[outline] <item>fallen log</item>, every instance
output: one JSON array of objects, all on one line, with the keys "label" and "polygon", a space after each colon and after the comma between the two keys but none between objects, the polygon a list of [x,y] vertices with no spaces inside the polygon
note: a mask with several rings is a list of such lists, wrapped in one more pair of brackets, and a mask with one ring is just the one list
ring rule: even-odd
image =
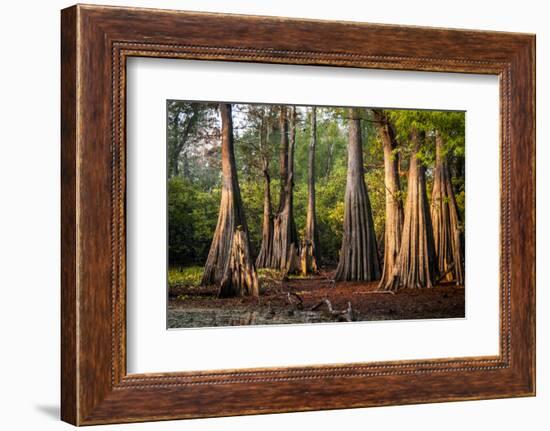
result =
[{"label": "fallen log", "polygon": [[348,300],[347,309],[339,311],[340,310],[334,310],[332,304],[327,297],[320,302],[312,307],[310,311],[318,311],[321,307],[326,306],[327,310],[327,314],[335,318],[340,319],[344,321],[351,322],[353,319],[353,311],[350,300],[349,302]]}]

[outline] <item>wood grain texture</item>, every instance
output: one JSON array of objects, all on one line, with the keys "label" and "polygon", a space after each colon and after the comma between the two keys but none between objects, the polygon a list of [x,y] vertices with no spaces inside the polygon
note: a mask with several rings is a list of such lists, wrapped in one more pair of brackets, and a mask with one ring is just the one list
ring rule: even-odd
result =
[{"label": "wood grain texture", "polygon": [[61,339],[61,417],[65,420],[72,423],[77,422],[78,399],[77,390],[77,376],[78,372],[77,355],[77,304],[76,291],[77,285],[76,276],[77,272],[76,265],[77,246],[76,233],[76,217],[77,211],[76,194],[76,86],[77,42],[76,9],[72,8],[62,14],[61,29],[61,183],[61,253],[62,257],[61,276],[62,289],[61,294],[61,310],[62,316]]},{"label": "wood grain texture", "polygon": [[[295,411],[533,395],[535,390],[535,182],[534,101],[535,39],[533,35],[213,14],[78,5],[62,11],[62,419],[76,425]],[[496,357],[441,358],[429,360],[280,368],[127,375],[125,363],[125,189],[125,141],[126,58],[138,56],[210,60],[494,74],[500,76],[501,132],[501,303],[500,354]]]}]

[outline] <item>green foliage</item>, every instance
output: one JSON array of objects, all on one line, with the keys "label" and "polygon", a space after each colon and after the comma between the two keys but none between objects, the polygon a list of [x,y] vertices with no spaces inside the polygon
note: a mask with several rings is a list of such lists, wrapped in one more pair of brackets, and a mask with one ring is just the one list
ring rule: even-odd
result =
[{"label": "green foliage", "polygon": [[181,176],[201,183],[204,187],[211,188],[217,181],[218,177],[219,153],[218,149],[220,132],[219,128],[218,109],[217,104],[188,102],[175,100],[167,100],[167,161],[168,177]]},{"label": "green foliage", "polygon": [[316,207],[319,238],[319,245],[321,252],[322,262],[329,263],[335,263],[338,259],[341,243],[343,229],[344,211],[344,195],[346,180],[346,168],[344,164],[345,160],[341,160],[332,170],[331,176],[318,181],[316,189],[317,203]]},{"label": "green foliage", "polygon": [[169,287],[183,286],[186,287],[196,287],[200,286],[203,270],[203,266],[189,266],[187,267],[169,267],[168,274],[168,283]]},{"label": "green foliage", "polygon": [[[416,129],[423,137],[417,155],[426,168],[427,188],[428,196],[431,196],[433,168],[435,163],[435,133],[436,129],[441,135],[444,143],[443,154],[447,159],[450,170],[460,216],[464,221],[465,203],[465,173],[464,169],[465,159],[465,112],[436,111],[388,110],[386,112],[395,127],[396,135],[399,145],[399,152],[402,158],[409,159],[412,150],[410,139],[412,131]],[[401,182],[402,189],[406,192],[406,182]]]},{"label": "green foliage", "polygon": [[208,253],[217,221],[220,193],[219,188],[211,191],[206,191],[199,186],[181,177],[173,177],[168,182],[168,217],[169,259],[170,264],[183,264],[187,265],[204,262]]},{"label": "green foliage", "polygon": [[262,235],[263,212],[264,186],[264,182],[262,181],[262,177],[258,177],[259,181],[252,181],[251,179],[240,181],[241,199],[242,197],[249,233],[249,238],[252,248],[252,252],[254,255],[259,251]]},{"label": "green foliage", "polygon": [[445,143],[444,153],[450,157],[465,157],[465,116],[464,112],[414,110],[387,110],[386,112],[395,127],[396,132],[396,137],[399,142],[402,152],[406,153],[411,151],[410,144],[410,139],[411,133],[415,130],[425,137],[419,149],[419,156],[426,166],[432,165],[435,158],[434,133],[437,129],[442,136]]},{"label": "green foliage", "polygon": [[453,177],[452,180],[455,192],[455,198],[457,205],[461,222],[463,223],[465,219],[465,198],[466,200],[465,191],[465,184],[464,177]]}]

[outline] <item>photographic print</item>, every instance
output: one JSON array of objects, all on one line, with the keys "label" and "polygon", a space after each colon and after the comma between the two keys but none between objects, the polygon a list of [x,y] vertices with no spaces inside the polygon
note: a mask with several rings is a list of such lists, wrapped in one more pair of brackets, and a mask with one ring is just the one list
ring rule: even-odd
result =
[{"label": "photographic print", "polygon": [[307,324],[385,320],[465,318],[465,266],[464,255],[465,221],[465,112],[323,106],[308,106],[167,100],[168,303],[167,328],[187,328],[277,324]]}]

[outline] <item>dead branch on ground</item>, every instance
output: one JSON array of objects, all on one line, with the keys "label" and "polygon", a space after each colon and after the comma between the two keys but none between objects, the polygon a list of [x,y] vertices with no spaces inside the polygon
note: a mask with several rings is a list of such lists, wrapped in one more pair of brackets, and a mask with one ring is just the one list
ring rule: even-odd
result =
[{"label": "dead branch on ground", "polygon": [[287,292],[287,300],[290,304],[295,306],[297,310],[302,310],[304,309],[303,300],[299,294],[292,292]]},{"label": "dead branch on ground", "polygon": [[350,322],[353,320],[353,311],[350,300],[347,304],[347,309],[343,310],[334,310],[332,304],[327,297],[320,302],[312,307],[310,311],[318,311],[321,307],[326,306],[327,314],[339,320]]}]

